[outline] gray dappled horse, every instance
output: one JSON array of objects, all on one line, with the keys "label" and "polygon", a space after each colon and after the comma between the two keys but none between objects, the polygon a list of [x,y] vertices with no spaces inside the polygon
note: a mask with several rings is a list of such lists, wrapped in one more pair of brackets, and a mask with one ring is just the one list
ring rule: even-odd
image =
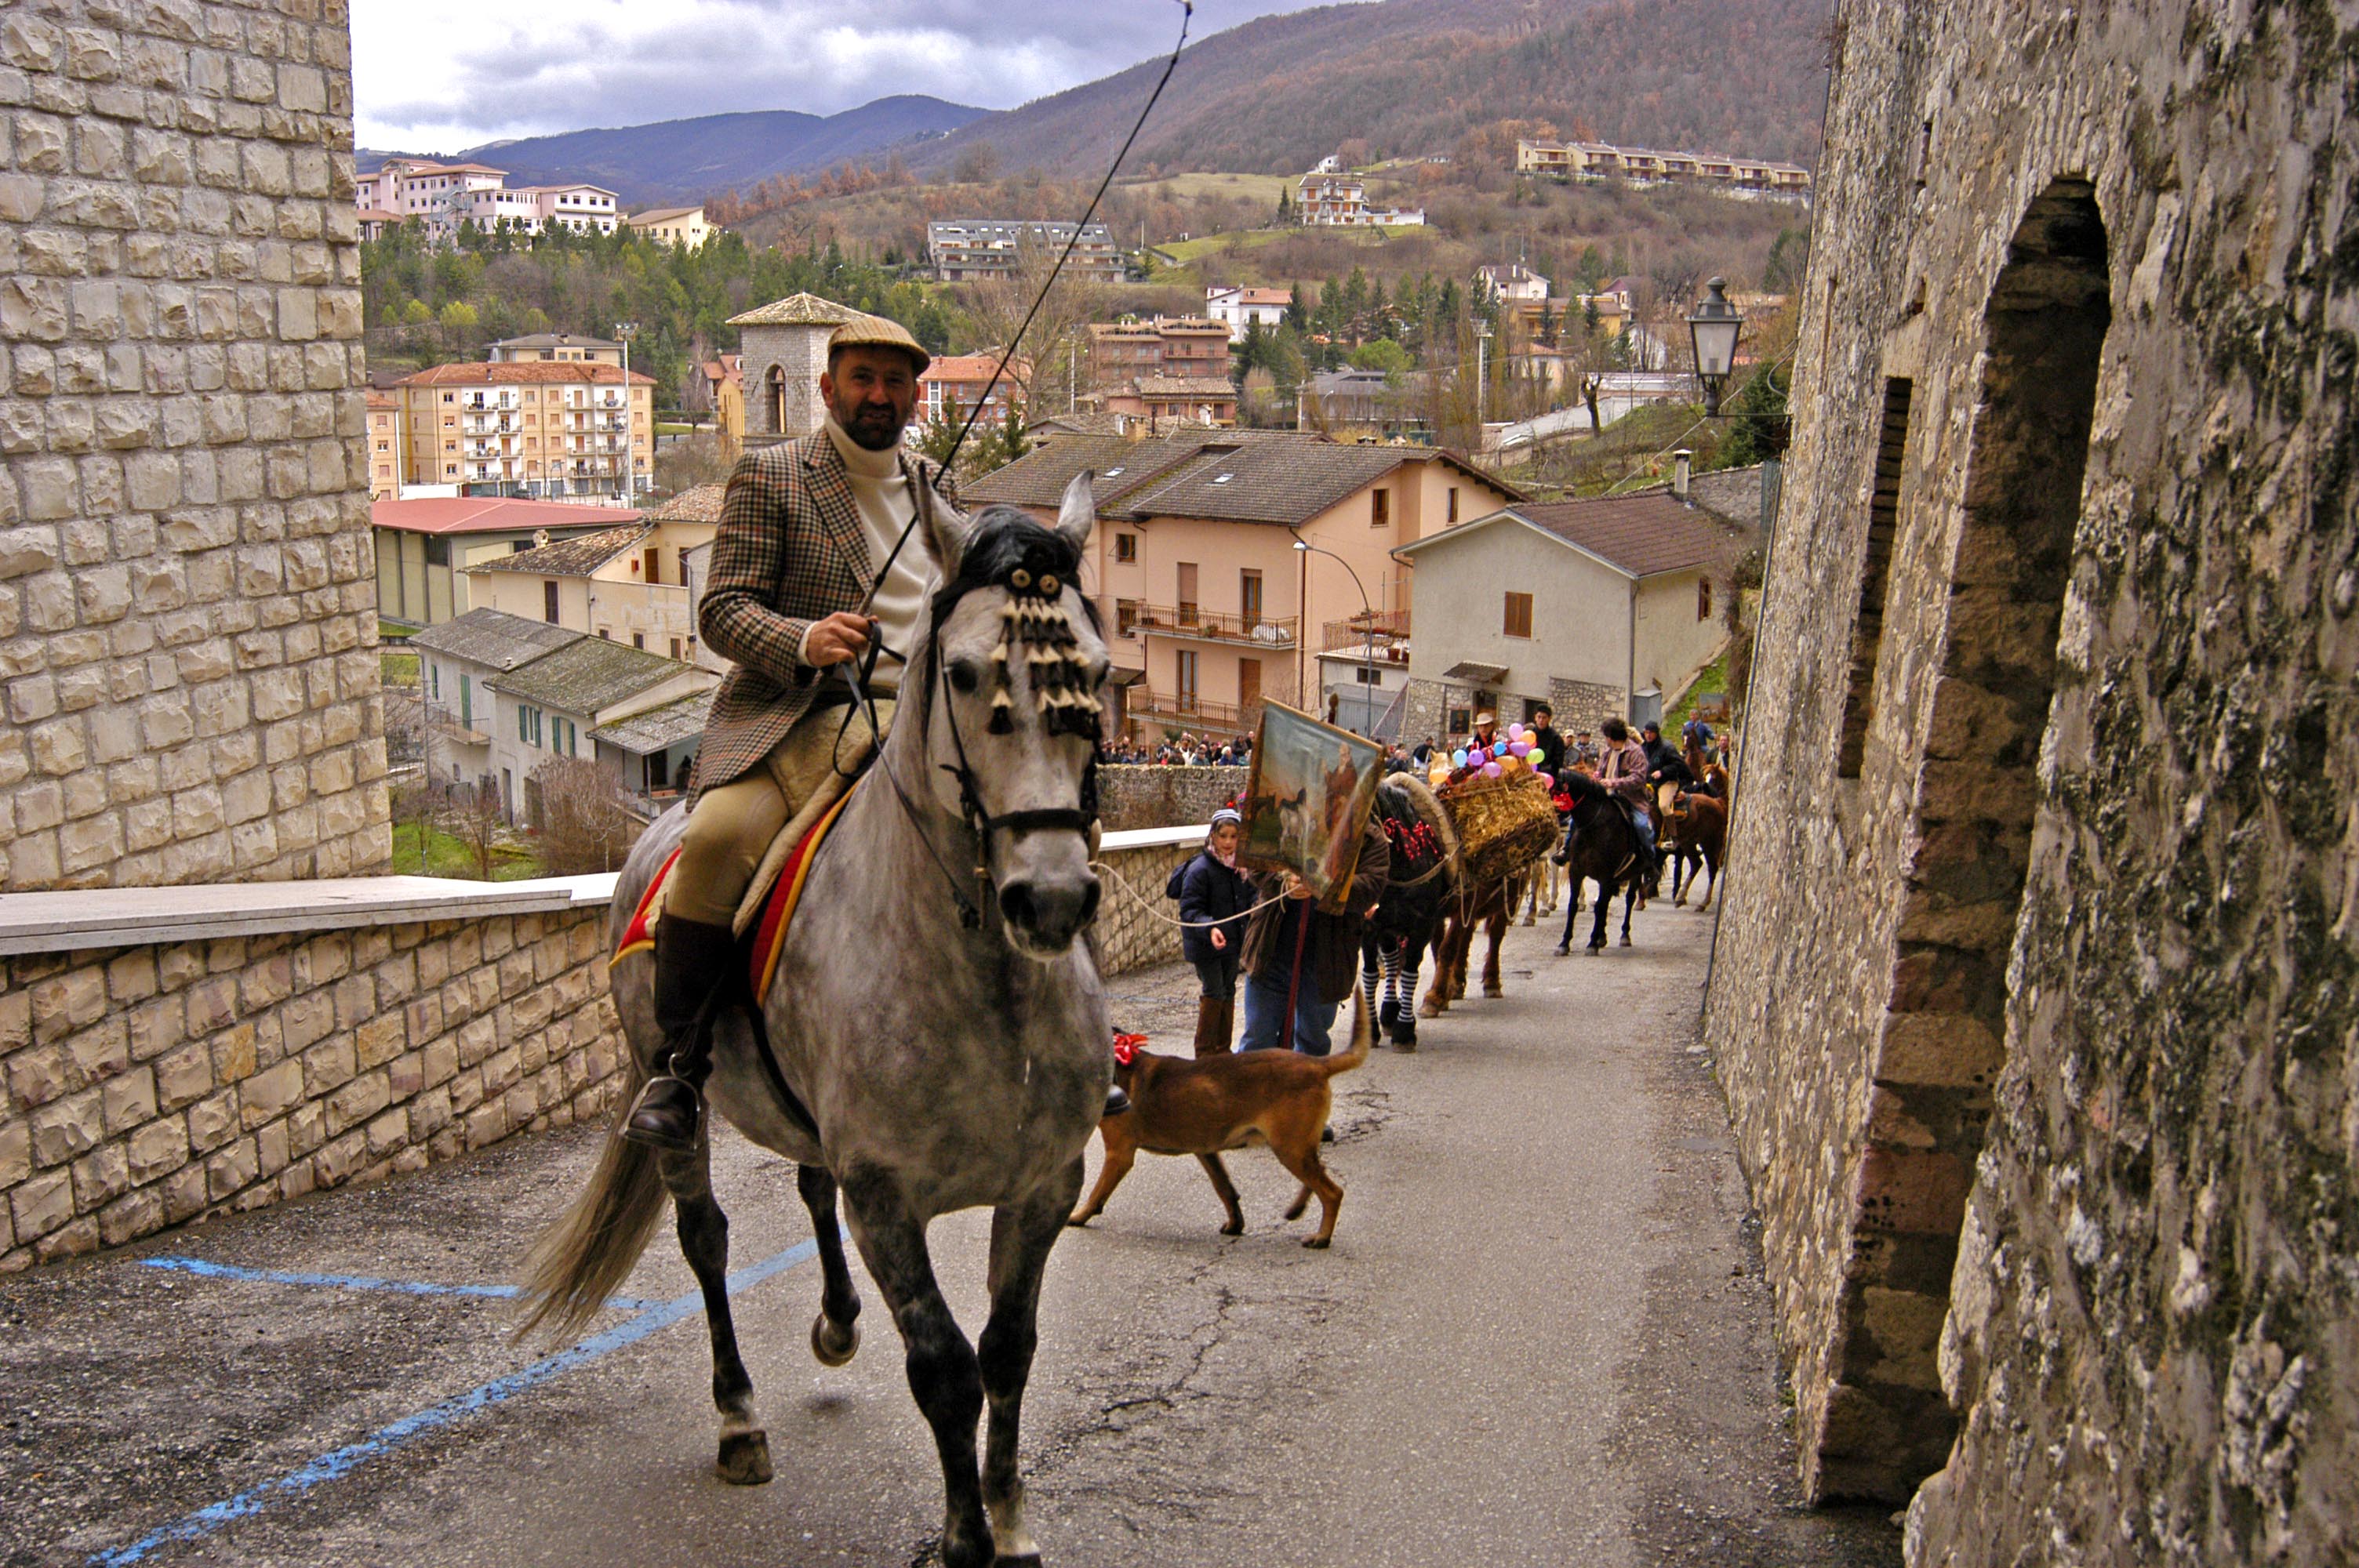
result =
[{"label": "gray dappled horse", "polygon": [[[936,1441],[947,1491],[941,1554],[947,1568],[1038,1563],[1017,1471],[1018,1414],[1036,1346],[1036,1314],[1047,1258],[1081,1192],[1083,1146],[1100,1119],[1110,1076],[1108,1015],[1093,953],[1079,938],[1097,910],[1085,795],[1107,651],[1074,579],[1093,512],[1088,472],[1070,485],[1054,531],[1006,506],[968,518],[921,492],[919,528],[945,583],[908,661],[897,724],[813,861],[761,1013],[784,1078],[815,1123],[817,1137],[779,1098],[744,1012],[723,1008],[716,1019],[709,1105],[754,1141],[797,1162],[825,1278],[811,1345],[821,1363],[840,1367],[856,1353],[858,1301],[838,1231],[839,1190],[851,1233],[905,1340],[908,1384]],[[611,1136],[590,1184],[527,1262],[526,1327],[578,1332],[629,1274],[670,1195],[684,1252],[702,1291],[711,1334],[723,1478],[744,1485],[769,1479],[769,1457],[734,1336],[726,1284],[726,1222],[709,1184],[709,1147],[674,1156]],[[990,1206],[989,1320],[973,1348],[942,1299],[928,1253],[927,1227],[940,1214]],[[663,1044],[652,1008],[650,958],[634,955],[614,968],[614,993],[634,1057],[625,1106]],[[647,831],[629,856],[614,897],[615,938],[681,835],[687,813],[674,807]],[[990,1418],[979,1474],[975,1429],[987,1400]]]}]

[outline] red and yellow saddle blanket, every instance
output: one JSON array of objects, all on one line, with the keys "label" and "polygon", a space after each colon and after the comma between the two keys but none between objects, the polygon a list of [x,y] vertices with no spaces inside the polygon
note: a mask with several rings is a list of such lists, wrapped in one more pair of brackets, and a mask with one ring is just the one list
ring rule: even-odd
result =
[{"label": "red and yellow saddle blanket", "polygon": [[[820,846],[853,794],[848,790],[801,838],[778,871],[758,920],[742,936],[753,996],[765,996],[775,972],[783,942]],[[677,849],[664,863],[642,896],[609,966],[634,953],[651,950],[655,946],[654,930],[661,916],[663,892],[679,857]]]}]

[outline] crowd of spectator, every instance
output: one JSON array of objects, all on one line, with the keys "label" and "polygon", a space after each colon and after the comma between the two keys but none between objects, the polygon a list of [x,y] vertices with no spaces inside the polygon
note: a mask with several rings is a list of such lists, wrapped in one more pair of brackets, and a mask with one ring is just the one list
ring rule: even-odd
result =
[{"label": "crowd of spectator", "polygon": [[1103,764],[1155,765],[1246,765],[1251,762],[1252,738],[1242,734],[1226,738],[1184,732],[1152,743],[1126,739],[1100,742],[1098,761]]}]

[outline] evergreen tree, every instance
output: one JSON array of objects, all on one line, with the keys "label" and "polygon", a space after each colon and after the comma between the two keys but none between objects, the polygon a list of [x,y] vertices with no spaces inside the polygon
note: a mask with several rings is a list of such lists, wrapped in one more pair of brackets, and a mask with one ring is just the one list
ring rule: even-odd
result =
[{"label": "evergreen tree", "polygon": [[1305,300],[1301,284],[1298,281],[1291,286],[1288,304],[1284,316],[1284,326],[1299,335],[1307,333],[1310,330],[1310,313]]}]

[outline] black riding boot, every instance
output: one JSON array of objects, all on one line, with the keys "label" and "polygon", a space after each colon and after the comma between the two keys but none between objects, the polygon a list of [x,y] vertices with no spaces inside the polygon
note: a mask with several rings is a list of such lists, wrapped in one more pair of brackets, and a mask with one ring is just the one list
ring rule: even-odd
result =
[{"label": "black riding boot", "polygon": [[728,984],[730,967],[737,961],[737,942],[731,927],[666,915],[657,923],[653,997],[655,1014],[665,1043],[651,1076],[625,1119],[621,1136],[662,1151],[691,1153],[697,1147],[702,1116],[701,1087],[710,1069],[711,1000]]}]

